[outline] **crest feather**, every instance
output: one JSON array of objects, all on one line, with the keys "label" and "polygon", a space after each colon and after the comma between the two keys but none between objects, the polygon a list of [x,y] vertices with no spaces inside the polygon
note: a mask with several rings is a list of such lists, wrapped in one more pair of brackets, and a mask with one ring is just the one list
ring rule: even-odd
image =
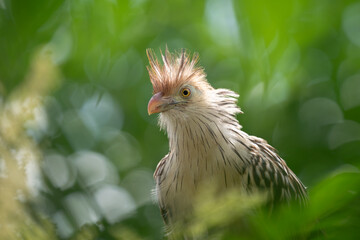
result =
[{"label": "crest feather", "polygon": [[147,66],[151,82],[153,86],[153,94],[161,92],[165,95],[169,95],[173,93],[177,88],[193,80],[206,82],[205,75],[203,68],[196,66],[200,57],[195,52],[192,56],[183,49],[182,48],[180,54],[171,54],[166,46],[165,55],[160,51],[163,64],[161,64],[152,49],[147,49],[146,51],[149,61],[150,66]]}]

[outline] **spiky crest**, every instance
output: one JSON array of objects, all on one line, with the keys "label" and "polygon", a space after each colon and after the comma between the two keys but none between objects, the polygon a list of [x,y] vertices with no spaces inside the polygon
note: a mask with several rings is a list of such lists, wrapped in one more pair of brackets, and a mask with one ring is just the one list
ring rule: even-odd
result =
[{"label": "spiky crest", "polygon": [[150,66],[147,66],[151,82],[153,86],[153,94],[161,92],[165,95],[170,95],[177,89],[181,86],[191,81],[194,81],[208,84],[205,78],[206,76],[204,72],[203,68],[195,66],[200,58],[196,52],[192,56],[183,49],[182,48],[180,54],[171,54],[166,46],[165,53],[164,55],[161,51],[161,56],[163,64],[160,63],[152,49],[147,49],[146,51],[149,61]]}]

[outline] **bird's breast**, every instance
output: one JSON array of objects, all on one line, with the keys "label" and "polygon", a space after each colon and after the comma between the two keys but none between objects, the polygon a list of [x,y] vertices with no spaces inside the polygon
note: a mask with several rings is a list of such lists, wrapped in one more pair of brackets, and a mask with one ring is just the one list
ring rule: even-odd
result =
[{"label": "bird's breast", "polygon": [[168,210],[174,219],[188,214],[197,198],[201,197],[203,189],[208,189],[212,188],[216,191],[220,191],[234,187],[241,189],[243,181],[239,171],[244,168],[242,160],[249,157],[245,147],[233,138],[233,132],[229,130],[233,125],[220,124],[207,118],[200,111],[197,116],[182,122],[175,120],[168,116],[168,123],[167,130],[169,141],[170,152],[165,162],[162,167],[162,173],[157,176],[157,191],[159,204]]},{"label": "bird's breast", "polygon": [[174,219],[181,218],[192,210],[193,204],[197,198],[201,197],[202,191],[211,189],[218,192],[229,188],[241,186],[242,181],[238,173],[233,166],[234,159],[222,152],[228,149],[221,150],[219,147],[214,146],[207,149],[196,149],[190,147],[188,152],[178,153],[180,152],[171,152],[165,165],[162,174],[157,177],[157,193],[160,205],[163,205],[171,214]]}]

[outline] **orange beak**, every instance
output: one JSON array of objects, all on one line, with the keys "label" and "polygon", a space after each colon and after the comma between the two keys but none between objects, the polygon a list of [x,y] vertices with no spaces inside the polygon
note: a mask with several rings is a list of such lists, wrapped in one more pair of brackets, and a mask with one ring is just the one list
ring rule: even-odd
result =
[{"label": "orange beak", "polygon": [[167,105],[163,98],[162,99],[163,95],[160,91],[159,93],[154,94],[150,100],[148,104],[148,114],[150,115],[156,113],[162,112],[165,105]]}]

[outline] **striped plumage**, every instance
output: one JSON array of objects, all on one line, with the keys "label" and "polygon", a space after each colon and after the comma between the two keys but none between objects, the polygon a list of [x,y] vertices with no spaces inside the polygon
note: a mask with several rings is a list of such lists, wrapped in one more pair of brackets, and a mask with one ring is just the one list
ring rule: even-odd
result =
[{"label": "striped plumage", "polygon": [[226,89],[215,89],[207,82],[205,73],[202,68],[196,66],[198,58],[196,54],[191,58],[184,50],[178,55],[170,54],[168,49],[162,57],[163,64],[159,63],[152,51],[148,49],[147,53],[150,63],[148,69],[154,92],[148,106],[149,114],[160,113],[159,126],[167,131],[169,142],[169,153],[160,161],[154,174],[158,201],[164,221],[168,224],[183,220],[191,214],[194,199],[200,186],[216,186],[221,189],[236,188],[245,193],[264,191],[268,193],[270,202],[287,201],[291,199],[296,199],[303,203],[306,199],[306,188],[276,152],[277,151],[263,139],[249,135],[241,130],[241,126],[235,116],[242,111],[236,106],[238,94]]}]

